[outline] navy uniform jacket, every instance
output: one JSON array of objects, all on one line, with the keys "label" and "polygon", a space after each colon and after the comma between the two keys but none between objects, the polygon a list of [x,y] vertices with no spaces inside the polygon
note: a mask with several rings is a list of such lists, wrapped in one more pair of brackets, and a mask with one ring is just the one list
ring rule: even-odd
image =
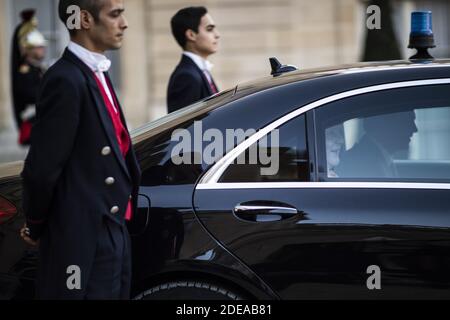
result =
[{"label": "navy uniform jacket", "polygon": [[[22,173],[23,181],[23,206],[32,239],[40,239],[40,259],[37,288],[39,297],[72,298],[83,297],[94,257],[98,234],[105,217],[120,225],[125,225],[125,213],[129,199],[133,199],[133,207],[135,211],[140,180],[140,170],[132,146],[125,159],[121,154],[111,119],[96,83],[93,71],[67,49],[63,56],[44,76],[37,105],[37,118],[32,133],[30,150]],[[69,291],[66,284],[68,277],[67,268],[73,265],[81,268],[81,290]],[[113,184],[107,183],[106,179],[111,177],[115,179]],[[122,122],[126,125],[121,109]]]},{"label": "navy uniform jacket", "polygon": [[19,129],[22,123],[21,113],[26,109],[28,105],[35,105],[41,80],[44,72],[42,68],[29,64],[25,62],[18,68],[20,69],[16,71],[16,75],[14,77],[13,90],[14,112],[15,120]]},{"label": "navy uniform jacket", "polygon": [[[168,113],[175,111],[212,95],[213,93],[208,81],[205,75],[192,59],[183,54],[180,62],[172,74],[169,81],[167,96]],[[213,79],[212,81],[217,88]]]}]

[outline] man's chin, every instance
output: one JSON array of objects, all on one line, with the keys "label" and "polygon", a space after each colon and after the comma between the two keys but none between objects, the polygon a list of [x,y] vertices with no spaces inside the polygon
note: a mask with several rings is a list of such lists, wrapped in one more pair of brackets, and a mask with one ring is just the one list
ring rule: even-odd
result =
[{"label": "man's chin", "polygon": [[209,48],[206,50],[204,51],[207,52],[208,55],[211,55],[217,53],[218,49],[217,47],[211,47],[213,48]]},{"label": "man's chin", "polygon": [[108,50],[112,51],[121,49],[122,47],[122,42],[121,42],[110,46]]}]

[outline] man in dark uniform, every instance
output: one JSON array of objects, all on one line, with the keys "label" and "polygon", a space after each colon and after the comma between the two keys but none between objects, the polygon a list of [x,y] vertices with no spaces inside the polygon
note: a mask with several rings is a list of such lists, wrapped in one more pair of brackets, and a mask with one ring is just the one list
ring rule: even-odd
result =
[{"label": "man in dark uniform", "polygon": [[210,73],[212,65],[206,58],[218,51],[219,34],[212,18],[204,7],[187,7],[177,12],[171,21],[172,32],[177,42],[184,49],[181,61],[172,74],[169,81],[167,97],[168,113],[175,111],[214,94],[219,91]]},{"label": "man in dark uniform", "polygon": [[14,112],[16,123],[19,130],[19,143],[23,145],[28,145],[30,141],[31,129],[35,115],[35,106],[37,98],[38,89],[44,72],[44,68],[42,62],[45,56],[46,41],[42,34],[37,30],[37,21],[34,10],[29,9],[22,12],[22,22],[16,29],[14,33],[12,48],[12,92]]},{"label": "man in dark uniform", "polygon": [[122,111],[107,72],[111,63],[104,55],[105,50],[120,49],[127,24],[125,17],[123,0],[59,0],[59,16],[64,23],[71,19],[67,9],[76,5],[81,9],[79,15],[79,28],[69,29],[72,39],[61,59],[48,70],[44,77],[37,105],[37,120],[33,129],[31,145],[22,175],[23,179],[23,203],[27,224],[21,231],[22,238],[32,245],[39,245],[40,257],[37,281],[37,294],[39,299],[128,299],[130,294],[131,270],[130,239],[124,222],[130,219],[136,206],[140,177],[140,171]]}]

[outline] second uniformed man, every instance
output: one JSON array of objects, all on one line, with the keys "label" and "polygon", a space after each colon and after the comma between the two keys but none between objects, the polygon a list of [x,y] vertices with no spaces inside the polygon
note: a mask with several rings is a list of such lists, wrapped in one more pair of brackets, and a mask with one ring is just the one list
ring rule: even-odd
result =
[{"label": "second uniformed man", "polygon": [[129,299],[131,277],[130,240],[124,221],[129,220],[136,205],[140,176],[140,171],[122,111],[108,74],[111,63],[104,55],[104,51],[120,49],[127,25],[124,15],[124,0],[60,0],[59,7],[60,17],[64,23],[70,18],[67,8],[76,4],[80,9],[80,29],[70,29],[71,41],[61,59],[48,70],[44,77],[37,105],[37,120],[33,129],[31,146],[23,172],[23,203],[27,224],[21,231],[22,238],[31,245],[39,245],[40,257],[37,281],[37,294],[39,299]]},{"label": "second uniformed man", "polygon": [[211,74],[212,64],[207,60],[209,56],[217,52],[219,44],[220,35],[211,16],[205,7],[188,7],[180,10],[175,14],[171,20],[171,26],[172,32],[177,42],[183,50],[181,61],[170,76],[167,92],[167,104],[169,113],[175,111],[219,92],[218,88]]}]

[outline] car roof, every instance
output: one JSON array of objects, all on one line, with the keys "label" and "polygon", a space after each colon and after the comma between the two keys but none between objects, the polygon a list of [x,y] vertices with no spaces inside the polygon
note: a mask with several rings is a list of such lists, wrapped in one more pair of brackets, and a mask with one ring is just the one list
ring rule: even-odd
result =
[{"label": "car roof", "polygon": [[[315,68],[304,69],[286,73],[276,77],[268,76],[237,85],[236,93],[243,92],[249,93],[263,90],[273,87],[300,81],[305,80],[311,80],[325,77],[343,75],[360,75],[371,72],[378,72],[386,74],[402,71],[408,71],[412,73],[425,69],[436,68],[450,68],[450,59],[437,59],[433,60],[418,60],[414,61],[408,60],[383,61],[371,62],[363,62],[357,63]],[[268,72],[270,71],[268,67]]]}]

